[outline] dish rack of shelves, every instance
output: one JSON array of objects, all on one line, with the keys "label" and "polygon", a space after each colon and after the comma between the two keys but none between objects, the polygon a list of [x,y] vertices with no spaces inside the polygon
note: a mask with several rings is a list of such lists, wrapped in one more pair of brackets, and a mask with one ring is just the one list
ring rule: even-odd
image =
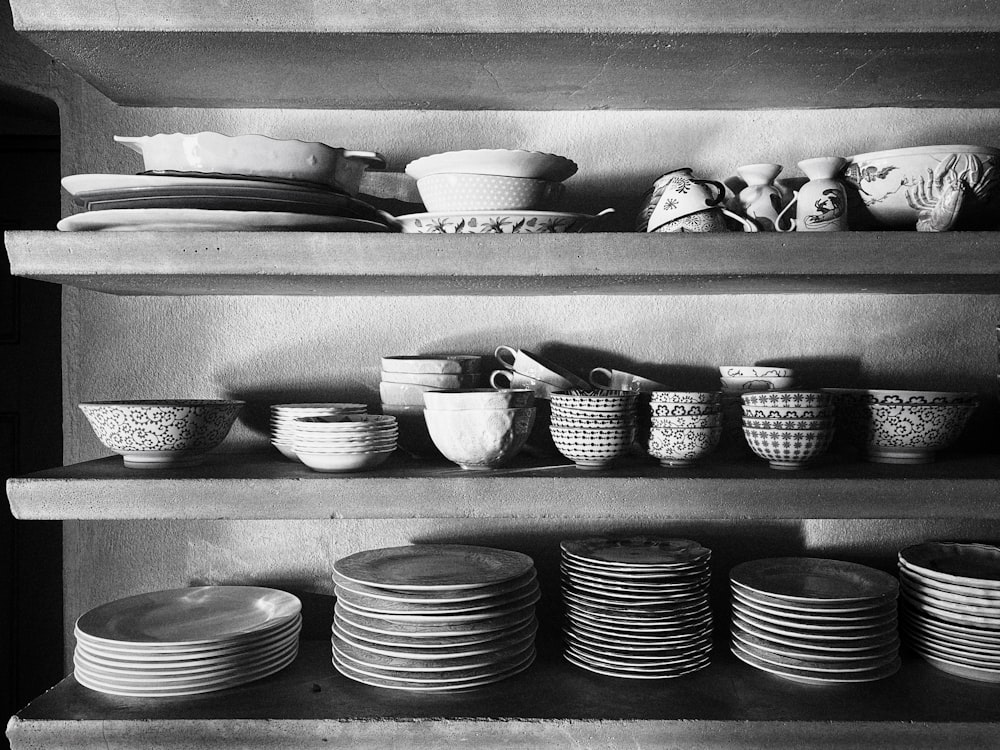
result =
[{"label": "dish rack of shelves", "polygon": [[[56,0],[15,0],[17,28],[105,96],[75,83],[63,101],[68,154],[88,137],[108,137],[105,122],[155,121],[160,112],[179,127],[197,127],[217,109],[254,107],[365,110],[539,111],[572,118],[578,110],[730,110],[895,107],[1000,107],[1000,20],[965,3],[913,3],[906,17],[854,0],[832,13],[817,1],[775,11],[766,3],[726,2],[708,12],[683,3],[646,3],[610,18],[600,3],[467,3],[468,17],[449,14],[428,3],[384,7],[377,19],[337,0],[303,18],[257,2],[246,14],[149,0],[113,10]],[[85,428],[66,404],[68,466],[10,480],[7,493],[17,518],[67,520],[77,544],[99,548],[66,561],[66,590],[83,584],[78,562],[127,558],[126,536],[181,536],[161,578],[182,586],[221,555],[238,557],[263,522],[288,543],[298,533],[321,543],[342,527],[374,546],[400,539],[485,540],[547,550],[551,569],[559,536],[599,529],[679,529],[739,548],[731,556],[754,555],[757,540],[779,553],[827,544],[884,563],[901,542],[931,534],[1000,536],[994,505],[1000,480],[995,454],[959,455],[923,468],[838,463],[790,477],[749,462],[714,462],[680,475],[639,463],[592,475],[528,460],[502,472],[471,476],[449,466],[396,461],[371,474],[327,478],[267,454],[220,454],[200,468],[147,476],[123,469],[116,459],[90,460]],[[449,305],[500,314],[485,298],[637,298],[792,295],[795,300],[853,295],[987,300],[975,309],[988,316],[1000,295],[1000,242],[995,233],[675,236],[628,234],[430,237],[308,233],[89,233],[13,232],[5,238],[14,274],[65,285],[70,396],[97,389],[92,363],[72,364],[90,326],[127,338],[131,314],[140,333],[154,331],[156,315],[177,314],[182,328],[198,315],[217,316],[216,297],[277,297],[273,305],[306,316],[292,297],[358,298],[369,315],[376,296],[413,297],[411,311]],[[409,698],[350,683],[332,670],[328,642],[306,643],[296,664],[273,678],[210,697],[165,701],[117,699],[87,691],[69,677],[10,720],[8,735],[14,749],[139,743],[166,748],[215,742],[232,747],[380,746],[435,747],[458,740],[486,747],[642,746],[737,747],[883,746],[904,748],[985,747],[1000,742],[1000,716],[992,687],[951,678],[910,657],[897,676],[871,685],[809,690],[748,669],[727,653],[722,638],[708,670],[661,684],[626,685],[572,668],[551,642],[525,678],[462,695]],[[133,367],[149,388],[159,367],[180,388],[184,378],[134,343],[122,349],[144,359]],[[256,578],[255,569],[227,560],[231,582]],[[87,597],[113,596],[114,582],[88,587]],[[110,160],[107,154],[69,157],[73,166]],[[369,321],[389,339],[391,320]],[[550,579],[542,585],[552,601],[558,589]],[[722,65],[706,86],[706,68]]]}]

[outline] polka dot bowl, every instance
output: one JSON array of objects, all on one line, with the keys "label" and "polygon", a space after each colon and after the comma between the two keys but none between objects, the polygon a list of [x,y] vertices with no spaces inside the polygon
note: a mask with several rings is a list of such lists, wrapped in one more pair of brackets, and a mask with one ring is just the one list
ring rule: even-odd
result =
[{"label": "polka dot bowl", "polygon": [[222,442],[229,432],[244,402],[224,400],[166,400],[162,401],[118,401],[86,402],[79,405],[101,442],[112,451],[123,456],[125,467],[159,469],[196,465],[202,462],[204,454]]},{"label": "polka dot bowl", "polygon": [[537,179],[484,174],[440,173],[426,176],[417,181],[417,188],[428,212],[481,211],[551,210],[558,208],[564,191],[563,183]]}]

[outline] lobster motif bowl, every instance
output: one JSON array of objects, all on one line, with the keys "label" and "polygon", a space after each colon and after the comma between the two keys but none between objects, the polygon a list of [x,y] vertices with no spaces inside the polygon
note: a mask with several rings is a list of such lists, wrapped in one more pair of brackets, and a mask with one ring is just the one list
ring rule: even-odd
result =
[{"label": "lobster motif bowl", "polygon": [[894,149],[851,156],[844,175],[848,188],[852,229],[880,228],[943,231],[950,229],[988,229],[997,226],[1000,204],[1000,149],[983,146],[957,145],[942,145]]}]

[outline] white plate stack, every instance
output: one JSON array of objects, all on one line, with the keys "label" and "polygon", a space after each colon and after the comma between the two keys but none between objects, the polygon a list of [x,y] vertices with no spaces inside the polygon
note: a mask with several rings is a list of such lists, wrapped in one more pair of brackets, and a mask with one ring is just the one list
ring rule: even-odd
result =
[{"label": "white plate stack", "polygon": [[494,683],[524,671],[534,661],[535,607],[540,595],[532,559],[518,552],[469,545],[429,544],[370,550],[343,558],[334,565],[337,598],[332,639],[334,666],[346,677],[369,685],[400,690],[431,692],[463,690]]},{"label": "white plate stack", "polygon": [[378,687],[429,692],[464,690],[501,681],[527,669],[535,659],[535,606],[539,598],[534,562],[520,552],[459,544],[423,544],[362,551],[334,563],[337,598],[333,624],[333,663],[343,676]]},{"label": "white plate stack", "polygon": [[298,459],[312,470],[324,472],[350,472],[373,468],[383,463],[397,449],[398,427],[395,417],[386,415],[344,414],[298,417],[294,420],[293,449]]},{"label": "white plate stack", "polygon": [[1000,683],[1000,549],[992,545],[926,542],[906,548],[899,553],[899,569],[903,604],[902,625],[906,643],[932,665],[950,674],[986,682]]},{"label": "white plate stack", "polygon": [[312,417],[341,414],[348,415],[362,415],[367,413],[367,405],[359,403],[292,403],[288,404],[275,404],[270,407],[271,442],[283,455],[292,460],[297,459],[293,446],[295,431],[295,420],[300,417]]},{"label": "white plate stack", "polygon": [[625,539],[596,538],[561,542],[563,595],[566,617],[564,658],[576,665],[599,674],[636,679],[662,679],[680,676],[709,666],[712,641],[712,617],[708,601],[711,551],[691,540],[636,537]]},{"label": "white plate stack", "polygon": [[899,669],[897,618],[898,581],[887,573],[855,563],[817,558],[786,557],[757,560],[736,565],[730,573],[732,604],[731,650],[736,656],[747,664],[780,677],[807,684],[823,684],[869,682],[890,676]]},{"label": "white plate stack", "polygon": [[247,586],[208,586],[152,592],[124,598],[92,609],[78,619],[75,628],[74,676],[80,684],[97,691],[121,696],[144,697],[186,696],[216,691],[257,680],[281,670],[296,658],[301,627],[300,600],[292,594],[275,589]]}]

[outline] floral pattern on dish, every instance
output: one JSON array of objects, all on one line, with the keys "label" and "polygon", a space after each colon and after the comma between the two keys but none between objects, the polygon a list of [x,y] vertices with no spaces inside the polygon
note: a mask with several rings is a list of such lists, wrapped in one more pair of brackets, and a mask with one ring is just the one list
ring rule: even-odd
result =
[{"label": "floral pattern on dish", "polygon": [[596,217],[590,215],[556,212],[535,212],[494,211],[467,213],[435,213],[413,214],[396,217],[404,233],[449,234],[503,234],[526,233],[560,233],[580,231]]}]

